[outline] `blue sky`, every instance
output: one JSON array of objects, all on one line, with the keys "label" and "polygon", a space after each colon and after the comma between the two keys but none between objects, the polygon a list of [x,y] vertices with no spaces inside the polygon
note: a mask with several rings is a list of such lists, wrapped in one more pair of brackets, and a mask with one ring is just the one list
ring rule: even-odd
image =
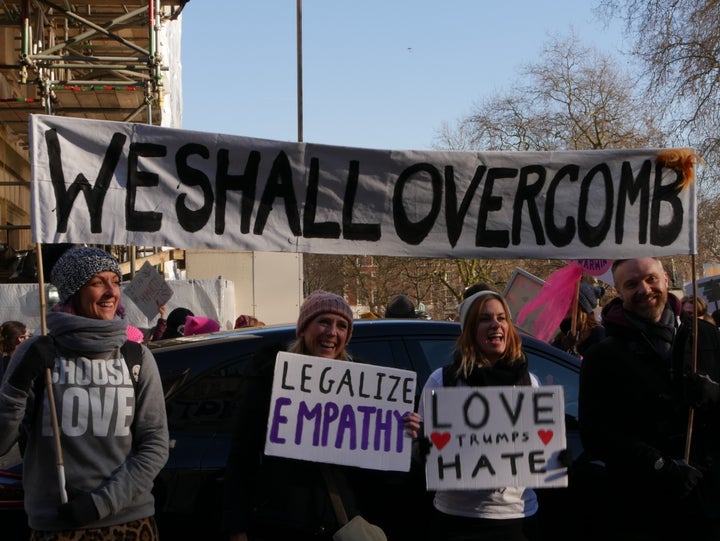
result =
[{"label": "blue sky", "polygon": [[[519,78],[522,66],[538,60],[544,45],[552,35],[568,36],[572,29],[583,43],[617,55],[622,39],[619,22],[609,28],[593,15],[594,0],[444,0],[306,0],[302,5],[303,140],[309,142],[354,147],[430,150],[443,121],[451,124],[470,113],[473,105],[497,92],[509,89]],[[184,9],[182,30],[183,128],[287,141],[298,141],[297,89],[296,0],[191,0]]]}]

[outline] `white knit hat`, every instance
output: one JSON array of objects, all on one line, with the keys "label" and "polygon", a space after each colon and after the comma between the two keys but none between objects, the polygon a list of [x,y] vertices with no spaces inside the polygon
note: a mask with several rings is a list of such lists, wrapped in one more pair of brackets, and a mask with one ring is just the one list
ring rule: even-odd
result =
[{"label": "white knit hat", "polygon": [[[490,290],[484,290],[476,293],[461,302],[458,306],[457,311],[458,309],[461,330],[463,330],[470,312],[471,307],[476,301],[482,297],[490,295],[498,299],[502,300],[502,296],[498,293]],[[509,319],[512,315],[508,313],[507,315]]]}]

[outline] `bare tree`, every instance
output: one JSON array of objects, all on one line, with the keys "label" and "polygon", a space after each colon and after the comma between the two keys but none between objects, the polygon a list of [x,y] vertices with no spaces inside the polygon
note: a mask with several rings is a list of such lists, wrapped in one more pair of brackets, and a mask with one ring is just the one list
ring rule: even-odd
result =
[{"label": "bare tree", "polygon": [[[653,112],[634,96],[634,82],[628,74],[624,74],[617,68],[618,62],[608,55],[582,45],[575,35],[569,37],[552,39],[544,48],[541,62],[527,66],[523,71],[520,84],[507,94],[499,94],[482,102],[457,128],[465,140],[470,139],[474,149],[531,151],[603,149],[608,148],[638,148],[662,145],[663,134],[656,124]],[[452,140],[447,134],[441,135],[445,142]]]},{"label": "bare tree", "polygon": [[[552,39],[544,46],[540,62],[524,67],[518,83],[511,86],[512,90],[481,101],[467,118],[460,120],[454,128],[444,124],[436,138],[436,146],[460,150],[492,150],[537,151],[661,147],[665,139],[654,111],[638,98],[635,80],[629,73],[622,72],[615,58],[583,45],[575,35]],[[475,272],[468,261],[448,262],[448,266],[455,264],[464,286],[479,280],[492,281],[491,275],[503,281],[500,291],[516,266],[544,279],[565,263],[554,260],[509,260],[492,262],[492,272]],[[455,296],[459,291],[445,283]]]},{"label": "bare tree", "polygon": [[346,277],[343,272],[343,260],[342,256],[323,254],[305,254],[303,257],[303,270],[304,294],[306,295],[315,290],[321,289],[338,294],[344,294],[346,285]]},{"label": "bare tree", "polygon": [[600,0],[597,9],[608,20],[613,17],[624,18],[627,33],[633,40],[632,53],[643,65],[645,88],[645,98],[670,126],[670,133],[675,134],[679,146],[692,145],[708,164],[699,179],[699,189],[707,195],[718,195],[720,191],[717,175],[720,165],[720,0]]}]

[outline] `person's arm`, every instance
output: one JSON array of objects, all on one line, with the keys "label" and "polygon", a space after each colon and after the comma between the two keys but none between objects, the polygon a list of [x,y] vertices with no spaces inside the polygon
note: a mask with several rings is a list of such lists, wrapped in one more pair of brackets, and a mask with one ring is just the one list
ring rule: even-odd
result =
[{"label": "person's arm", "polygon": [[156,323],[156,325],[151,336],[149,340],[150,341],[160,340],[164,333],[167,328],[166,309],[165,305],[160,305],[158,309],[160,316]]},{"label": "person's arm", "polygon": [[50,368],[54,360],[54,347],[47,355],[27,354],[39,338],[33,338],[25,341],[17,348],[10,361],[0,387],[0,455],[6,453],[18,439],[20,427],[24,418],[28,401],[35,400],[34,388],[36,379],[44,377],[45,368]]}]

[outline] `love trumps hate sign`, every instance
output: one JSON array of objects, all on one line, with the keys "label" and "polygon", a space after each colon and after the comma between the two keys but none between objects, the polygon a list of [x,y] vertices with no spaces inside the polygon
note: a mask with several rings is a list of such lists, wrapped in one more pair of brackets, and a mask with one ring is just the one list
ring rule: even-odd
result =
[{"label": "love trumps hate sign", "polygon": [[695,183],[683,184],[684,174],[657,160],[662,149],[626,149],[538,152],[486,152],[381,150],[266,140],[137,124],[31,114],[31,221],[33,242],[155,246],[174,246],[179,248],[444,258],[543,259],[622,258],[696,253]]},{"label": "love trumps hate sign", "polygon": [[280,351],[276,360],[265,449],[265,454],[291,458],[381,470],[409,471],[410,466],[412,438],[404,431],[403,414],[413,411],[415,398],[416,374],[411,371],[290,353]]},{"label": "love trumps hate sign", "polygon": [[427,490],[470,489],[491,489],[509,486],[542,487],[567,487],[567,469],[559,464],[558,453],[566,448],[563,386],[555,385],[536,388],[527,386],[503,387],[461,387],[426,389],[423,396],[425,432],[432,444],[426,463]]}]

